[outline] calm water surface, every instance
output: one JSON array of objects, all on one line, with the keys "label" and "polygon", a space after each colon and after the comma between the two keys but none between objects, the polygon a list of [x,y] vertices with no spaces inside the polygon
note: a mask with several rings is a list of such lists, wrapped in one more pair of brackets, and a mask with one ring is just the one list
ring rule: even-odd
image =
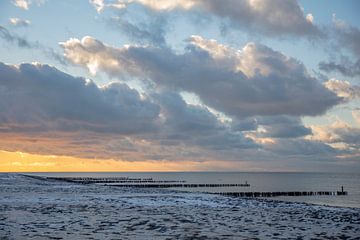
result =
[{"label": "calm water surface", "polygon": [[152,178],[155,180],[184,180],[188,183],[245,183],[246,181],[252,186],[248,187],[216,188],[188,188],[179,190],[209,192],[234,192],[257,191],[340,191],[342,185],[346,191],[350,194],[346,196],[318,196],[296,197],[277,197],[272,199],[312,203],[316,204],[336,206],[355,207],[360,208],[360,173],[268,173],[255,173],[233,172],[126,172],[100,173],[96,173],[32,173],[30,174],[45,176],[69,176],[108,177]]}]

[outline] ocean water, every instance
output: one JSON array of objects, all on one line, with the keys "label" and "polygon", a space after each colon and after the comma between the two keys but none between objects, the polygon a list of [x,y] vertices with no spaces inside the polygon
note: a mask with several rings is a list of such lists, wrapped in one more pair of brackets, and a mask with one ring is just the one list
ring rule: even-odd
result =
[{"label": "ocean water", "polygon": [[253,192],[260,191],[340,191],[343,185],[345,191],[349,192],[347,196],[312,196],[290,197],[276,197],[271,199],[288,201],[303,202],[322,205],[349,207],[360,208],[360,173],[298,173],[252,172],[160,172],[109,172],[77,173],[73,172],[71,173],[31,173],[32,175],[45,176],[62,176],[73,177],[77,176],[86,177],[120,177],[143,178],[152,178],[155,180],[184,180],[188,183],[243,183],[248,182],[251,187],[232,187],[210,188],[175,188],[179,190],[206,192],[244,192],[249,191]]}]

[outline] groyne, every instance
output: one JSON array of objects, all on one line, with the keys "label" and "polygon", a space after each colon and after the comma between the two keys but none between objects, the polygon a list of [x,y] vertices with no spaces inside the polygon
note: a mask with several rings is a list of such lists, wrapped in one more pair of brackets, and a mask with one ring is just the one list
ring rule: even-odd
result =
[{"label": "groyne", "polygon": [[[48,177],[29,175],[23,175],[25,176],[40,180],[61,181],[82,184],[99,184],[117,187],[134,188],[206,188],[229,187],[250,187],[250,184],[246,182],[244,183],[186,183],[186,181],[180,180],[155,180],[151,178],[140,178],[118,177],[108,177],[104,178],[90,177]],[[248,191],[244,192],[208,192],[208,193],[234,197],[267,197],[290,196],[322,196],[320,195],[337,196],[348,195],[348,194],[341,185],[341,191],[287,191],[265,192],[252,192]]]},{"label": "groyne", "polygon": [[295,191],[267,192],[227,192],[215,193],[226,196],[239,197],[269,197],[288,196],[310,196],[325,195],[334,196],[343,195],[347,195],[348,193],[347,192],[342,190],[343,191]]}]

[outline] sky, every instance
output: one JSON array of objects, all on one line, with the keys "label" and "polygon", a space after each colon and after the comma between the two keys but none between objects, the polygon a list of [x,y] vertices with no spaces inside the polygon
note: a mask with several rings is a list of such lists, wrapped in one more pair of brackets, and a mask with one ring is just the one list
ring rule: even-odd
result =
[{"label": "sky", "polygon": [[187,0],[159,1],[145,0],[5,0],[0,2],[0,171],[232,171],[295,171],[360,172],[360,32],[359,1],[355,0],[271,0]]}]

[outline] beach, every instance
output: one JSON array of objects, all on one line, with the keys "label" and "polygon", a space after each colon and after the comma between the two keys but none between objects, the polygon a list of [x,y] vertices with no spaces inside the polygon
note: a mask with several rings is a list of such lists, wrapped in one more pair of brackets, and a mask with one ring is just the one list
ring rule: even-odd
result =
[{"label": "beach", "polygon": [[188,193],[165,189],[144,189],[122,188],[110,186],[85,185],[52,181],[45,181],[33,179],[17,174],[0,174],[0,239],[312,239],[359,239],[360,225],[360,208],[335,207],[261,199],[227,197],[218,195],[199,193]]}]

